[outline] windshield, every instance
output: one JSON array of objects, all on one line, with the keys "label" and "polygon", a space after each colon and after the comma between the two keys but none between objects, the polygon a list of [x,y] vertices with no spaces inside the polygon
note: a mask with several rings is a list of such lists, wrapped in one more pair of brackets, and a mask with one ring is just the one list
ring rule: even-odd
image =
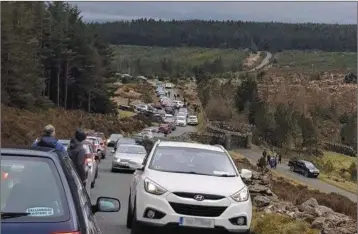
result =
[{"label": "windshield", "polygon": [[118,139],[123,135],[117,134],[112,134],[109,139],[113,141]]},{"label": "windshield", "polygon": [[2,155],[1,162],[1,168],[7,168],[8,175],[6,180],[1,180],[1,213],[27,213],[20,217],[4,219],[0,222],[58,222],[68,220],[69,214],[65,192],[55,165],[52,160],[46,158],[24,157],[19,157]]},{"label": "windshield", "polygon": [[181,147],[158,147],[151,161],[149,168],[155,170],[170,172],[183,173],[195,173],[208,175],[215,176],[226,175],[233,176],[237,176],[234,166],[225,153],[216,151],[202,149]]},{"label": "windshield", "polygon": [[144,147],[142,146],[131,146],[124,145],[120,146],[117,150],[117,153],[136,154],[146,154],[146,151]]},{"label": "windshield", "polygon": [[135,140],[131,138],[123,138],[119,140],[117,145],[124,144],[135,144]]},{"label": "windshield", "polygon": [[307,168],[310,169],[316,169],[316,167],[310,162],[304,162]]}]

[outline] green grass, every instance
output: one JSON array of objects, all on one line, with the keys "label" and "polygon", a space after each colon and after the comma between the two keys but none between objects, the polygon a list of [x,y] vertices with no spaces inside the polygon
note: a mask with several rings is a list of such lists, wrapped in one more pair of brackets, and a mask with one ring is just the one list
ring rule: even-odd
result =
[{"label": "green grass", "polygon": [[302,221],[296,220],[286,215],[278,214],[265,214],[262,212],[253,211],[253,218],[251,226],[251,231],[256,234],[319,234],[320,232],[319,230],[311,229],[308,223]]},{"label": "green grass", "polygon": [[172,60],[174,65],[174,69],[181,68],[181,70],[190,70],[194,66],[202,64],[207,61],[214,61],[218,56],[222,58],[225,69],[228,71],[233,63],[238,63],[242,64],[243,59],[245,58],[245,52],[240,50],[232,49],[205,48],[189,47],[154,47],[144,46],[122,45],[114,46],[115,50],[115,63],[117,63],[117,67],[122,68],[122,70],[127,71],[127,64],[124,60],[131,61],[131,70],[135,69],[135,60],[140,58],[142,67],[145,73],[149,74],[157,72],[162,70],[161,65],[161,61],[164,59]]},{"label": "green grass", "polygon": [[342,70],[356,72],[357,70],[357,54],[352,52],[333,52],[311,51],[284,51],[274,55],[277,61],[277,65],[282,68],[288,65],[287,69],[296,69],[300,70],[304,69],[305,71],[314,72],[328,71],[337,70]]},{"label": "green grass", "polygon": [[357,192],[358,187],[356,182],[351,180],[350,174],[346,172],[341,172],[347,170],[348,170],[352,163],[357,163],[357,158],[333,152],[325,151],[323,157],[315,158],[313,161],[316,166],[320,169],[320,174],[319,179],[320,179],[335,186],[350,192],[355,193]]},{"label": "green grass", "polygon": [[134,117],[132,116],[136,115],[136,113],[129,111],[119,110],[120,118],[120,119],[130,117]]}]

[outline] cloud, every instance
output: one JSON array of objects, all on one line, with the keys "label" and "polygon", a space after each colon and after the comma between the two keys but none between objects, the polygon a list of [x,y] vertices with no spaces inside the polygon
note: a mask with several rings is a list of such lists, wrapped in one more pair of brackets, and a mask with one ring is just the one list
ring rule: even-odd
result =
[{"label": "cloud", "polygon": [[218,20],[266,21],[291,22],[291,23],[302,22],[327,23],[357,24],[357,3],[353,2],[69,2],[72,4],[76,4],[82,12],[84,20],[93,21],[105,21],[126,20],[142,18],[150,18],[168,20],[174,19],[181,20],[189,19]]}]

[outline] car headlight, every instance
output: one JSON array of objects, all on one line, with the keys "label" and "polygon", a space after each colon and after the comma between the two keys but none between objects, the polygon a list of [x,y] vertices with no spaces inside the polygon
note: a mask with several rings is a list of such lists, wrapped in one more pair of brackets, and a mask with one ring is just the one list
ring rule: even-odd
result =
[{"label": "car headlight", "polygon": [[114,156],[113,161],[120,162],[121,161],[119,157],[115,157]]},{"label": "car headlight", "polygon": [[146,192],[156,195],[160,195],[164,194],[167,190],[150,180],[151,179],[146,178],[144,181],[144,187],[146,191]]},{"label": "car headlight", "polygon": [[249,198],[249,191],[247,187],[245,185],[245,187],[231,196],[231,198],[238,202],[243,202],[248,200]]}]

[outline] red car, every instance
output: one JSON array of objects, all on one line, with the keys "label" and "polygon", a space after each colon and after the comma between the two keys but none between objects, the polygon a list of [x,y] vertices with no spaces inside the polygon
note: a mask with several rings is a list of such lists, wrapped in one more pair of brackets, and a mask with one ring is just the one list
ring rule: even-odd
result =
[{"label": "red car", "polygon": [[101,142],[101,138],[100,138],[96,136],[87,136],[86,140],[91,142],[94,146],[94,148],[95,152],[100,153],[102,154],[102,158],[105,158],[105,149],[104,142]]},{"label": "red car", "polygon": [[159,132],[166,134],[170,134],[172,132],[172,128],[170,124],[160,124],[158,129],[158,133]]}]

